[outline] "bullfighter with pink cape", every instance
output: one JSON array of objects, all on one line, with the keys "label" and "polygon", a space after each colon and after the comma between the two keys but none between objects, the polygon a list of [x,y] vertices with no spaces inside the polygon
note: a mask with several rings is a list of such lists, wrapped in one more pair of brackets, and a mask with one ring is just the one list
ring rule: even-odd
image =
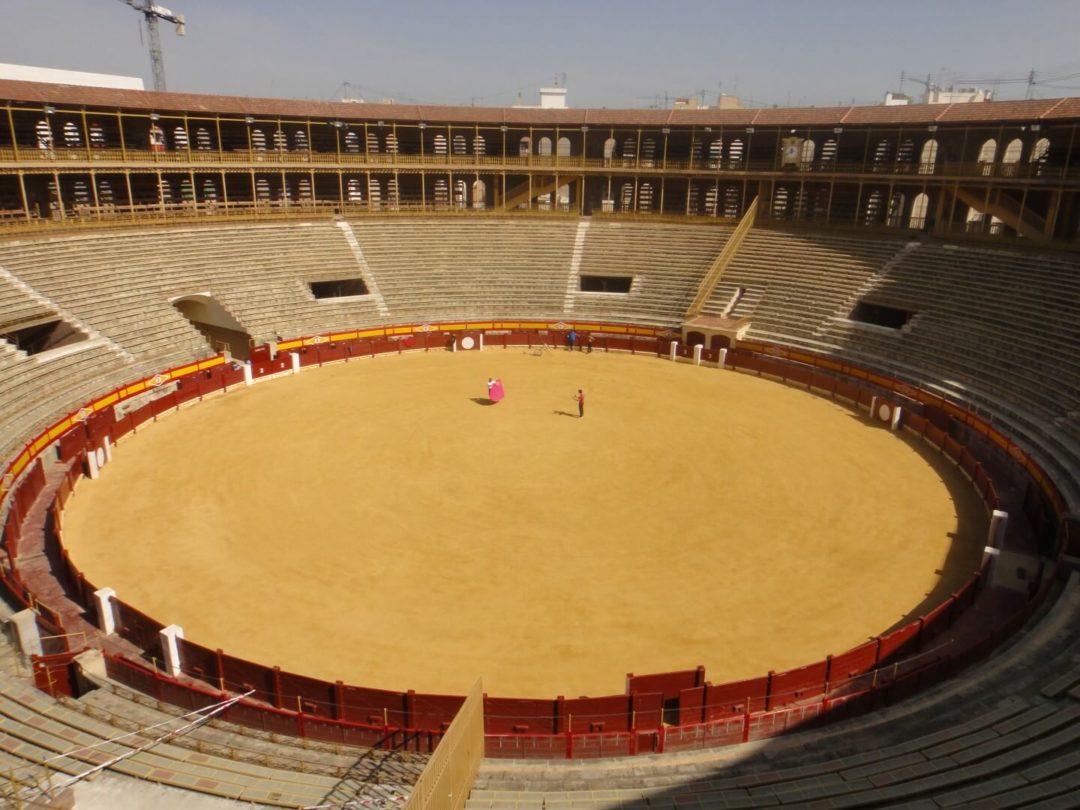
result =
[{"label": "bullfighter with pink cape", "polygon": [[503,384],[501,379],[495,379],[489,378],[487,385],[488,387],[488,397],[491,402],[496,403],[502,400],[505,395]]}]

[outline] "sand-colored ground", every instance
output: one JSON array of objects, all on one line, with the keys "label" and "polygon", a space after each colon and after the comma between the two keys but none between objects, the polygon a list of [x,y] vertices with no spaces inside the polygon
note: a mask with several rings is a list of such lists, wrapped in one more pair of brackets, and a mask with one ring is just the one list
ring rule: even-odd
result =
[{"label": "sand-colored ground", "polygon": [[[985,512],[970,486],[947,462],[837,404],[769,381],[645,357],[495,349],[479,353],[424,353],[352,361],[228,393],[169,416],[120,444],[100,480],[81,484],[65,515],[65,542],[89,579],[159,620],[182,625],[189,640],[316,677],[384,688],[463,694],[478,674],[492,695],[545,697],[621,693],[624,676],[704,665],[714,683],[792,668],[846,650],[935,602],[968,577],[978,564],[986,528]],[[489,375],[504,379],[508,399],[495,406],[482,403]],[[578,420],[572,395],[581,386],[587,394],[586,417]]]}]

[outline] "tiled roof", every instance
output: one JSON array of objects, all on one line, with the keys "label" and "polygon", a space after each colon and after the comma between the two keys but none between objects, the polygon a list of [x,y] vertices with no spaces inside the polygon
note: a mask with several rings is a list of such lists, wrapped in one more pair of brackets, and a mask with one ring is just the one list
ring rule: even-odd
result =
[{"label": "tiled roof", "polygon": [[64,106],[153,111],[160,113],[216,114],[231,116],[324,118],[358,121],[391,121],[476,124],[483,126],[604,126],[622,128],[672,126],[727,126],[800,127],[854,125],[902,126],[935,123],[1027,122],[1037,120],[1074,120],[1080,118],[1080,98],[1050,99],[938,105],[678,110],[586,108],[555,109],[358,103],[124,90],[0,80],[0,100]]}]

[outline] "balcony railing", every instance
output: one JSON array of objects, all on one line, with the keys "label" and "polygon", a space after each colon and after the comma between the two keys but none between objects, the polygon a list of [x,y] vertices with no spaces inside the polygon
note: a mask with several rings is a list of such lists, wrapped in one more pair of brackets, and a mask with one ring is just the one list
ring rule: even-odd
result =
[{"label": "balcony railing", "polygon": [[37,148],[1,146],[0,164],[15,164],[2,168],[25,167],[46,164],[54,167],[91,168],[109,163],[125,167],[166,166],[174,167],[269,166],[295,167],[307,165],[374,171],[398,168],[417,169],[452,167],[464,170],[503,169],[637,173],[677,172],[723,176],[729,174],[768,174],[782,176],[858,175],[959,177],[1055,181],[1080,179],[1080,166],[1067,169],[1042,163],[1003,163],[942,161],[937,163],[822,160],[783,165],[778,160],[655,158],[522,155],[446,155],[407,153],[323,152],[300,150],[235,148],[230,150],[168,150],[68,147]]}]

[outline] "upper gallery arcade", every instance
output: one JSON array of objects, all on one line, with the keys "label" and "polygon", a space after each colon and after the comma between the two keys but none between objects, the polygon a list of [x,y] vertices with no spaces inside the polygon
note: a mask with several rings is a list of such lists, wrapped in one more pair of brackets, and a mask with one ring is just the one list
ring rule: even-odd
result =
[{"label": "upper gallery arcade", "polygon": [[806,108],[629,110],[450,107],[263,99],[108,89],[0,80],[0,224],[280,213],[531,209],[574,214],[663,215],[736,219],[758,198],[758,221],[1026,238],[1036,242],[1073,242],[1080,234],[1079,98],[973,104]]}]

